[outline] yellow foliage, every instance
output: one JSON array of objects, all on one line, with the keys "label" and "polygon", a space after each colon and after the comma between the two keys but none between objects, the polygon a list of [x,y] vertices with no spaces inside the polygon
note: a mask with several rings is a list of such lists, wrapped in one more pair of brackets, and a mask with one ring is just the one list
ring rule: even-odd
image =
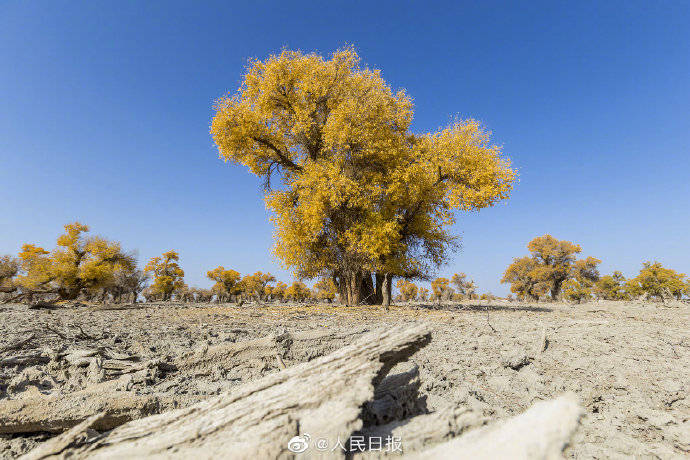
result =
[{"label": "yellow foliage", "polygon": [[16,282],[22,291],[30,294],[35,292],[48,291],[50,284],[54,278],[51,260],[48,256],[49,252],[43,248],[30,244],[24,244],[19,254],[21,274],[17,277]]},{"label": "yellow foliage", "polygon": [[311,291],[304,283],[299,281],[295,281],[292,285],[285,290],[285,297],[286,297],[294,301],[303,301],[311,297]]},{"label": "yellow foliage", "polygon": [[476,285],[472,279],[468,280],[466,273],[455,273],[451,279],[451,283],[456,287],[457,292],[462,299],[474,299],[476,296]]},{"label": "yellow foliage", "polygon": [[171,299],[172,295],[175,291],[183,290],[186,286],[184,282],[184,272],[179,263],[179,255],[175,250],[170,250],[157,257],[153,257],[148,263],[144,269],[146,273],[151,273],[153,277],[153,283],[150,287],[150,292],[155,296],[159,296],[161,300],[166,301]]},{"label": "yellow foliage", "polygon": [[449,285],[449,281],[447,278],[439,277],[432,281],[431,286],[434,300],[446,300],[452,298],[454,291]]},{"label": "yellow foliage", "polygon": [[[402,276],[421,276],[429,266],[441,263],[455,240],[446,230],[454,221],[454,210],[479,210],[509,197],[516,175],[508,160],[501,157],[500,148],[490,143],[489,134],[474,120],[454,122],[450,127],[435,133],[416,135],[409,131],[413,111],[411,99],[403,91],[393,92],[377,71],[361,67],[355,50],[348,48],[334,53],[330,59],[297,51],[285,51],[264,61],[251,61],[238,93],[219,99],[211,129],[221,159],[246,166],[252,173],[263,178],[267,187],[265,200],[276,228],[275,252],[287,268],[293,269],[299,277],[335,276],[352,287],[361,282],[363,270]],[[270,190],[271,177],[279,178],[280,188]],[[356,304],[358,299],[349,299],[348,303]]]},{"label": "yellow foliage", "polygon": [[403,279],[399,279],[396,286],[400,292],[403,301],[413,301],[417,299],[418,293],[418,287],[413,283],[407,280]]},{"label": "yellow foliage", "polygon": [[620,271],[614,271],[612,275],[606,275],[601,277],[594,285],[593,290],[594,295],[598,298],[608,300],[628,300],[630,296],[626,289],[626,279]]},{"label": "yellow foliage", "polygon": [[576,280],[570,286],[571,292],[575,292],[576,287],[586,284],[590,286],[600,278],[597,266],[601,261],[591,256],[582,260],[576,260],[576,254],[581,253],[581,247],[571,242],[558,240],[549,234],[536,238],[529,242],[527,246],[532,256],[516,258],[511,265],[507,268],[501,281],[503,283],[511,283],[511,291],[517,294],[522,299],[537,300],[550,291],[552,299],[557,299],[561,292],[563,283],[572,279]]},{"label": "yellow foliage", "polygon": [[56,249],[50,253],[44,249],[30,244],[23,245],[19,256],[22,274],[17,280],[18,287],[28,294],[46,292],[57,292],[61,299],[74,299],[84,293],[105,295],[106,291],[116,283],[121,272],[133,273],[136,269],[136,264],[133,256],[123,252],[120,243],[109,241],[97,236],[86,237],[89,227],[78,222],[64,225],[65,233],[58,237]]},{"label": "yellow foliage", "polygon": [[265,274],[259,271],[252,275],[247,275],[243,277],[238,286],[240,290],[245,297],[253,297],[259,299],[263,299],[272,292],[272,287],[267,284],[276,281],[276,279],[272,274],[268,273]]},{"label": "yellow foliage", "polygon": [[212,292],[216,295],[219,301],[226,301],[230,295],[237,295],[240,291],[238,284],[240,277],[240,273],[234,270],[228,269],[226,270],[222,265],[212,270],[207,272],[207,277],[216,282],[212,288]]},{"label": "yellow foliage", "polygon": [[574,278],[570,278],[565,281],[562,286],[564,297],[569,300],[574,300],[579,303],[592,297],[592,283],[582,279]]},{"label": "yellow foliage", "polygon": [[268,293],[272,298],[281,300],[284,299],[286,290],[288,289],[288,286],[284,283],[280,281],[278,281],[275,286],[270,288],[270,292]]},{"label": "yellow foliage", "polygon": [[314,293],[316,298],[320,300],[326,300],[332,302],[335,298],[338,292],[338,289],[334,282],[332,278],[323,278],[314,285]]},{"label": "yellow foliage", "polygon": [[637,277],[632,279],[627,282],[626,289],[633,297],[643,296],[644,295],[658,300],[679,299],[686,295],[690,296],[690,280],[686,279],[686,275],[664,267],[658,262],[653,263],[648,261],[643,263],[643,267]]},{"label": "yellow foliage", "polygon": [[424,301],[428,300],[429,292],[429,290],[423,287],[419,289],[419,300]]}]

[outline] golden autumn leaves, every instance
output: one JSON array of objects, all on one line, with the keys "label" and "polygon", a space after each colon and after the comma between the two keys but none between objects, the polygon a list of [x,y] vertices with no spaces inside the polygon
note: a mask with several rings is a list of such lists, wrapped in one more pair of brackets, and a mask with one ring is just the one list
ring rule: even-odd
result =
[{"label": "golden autumn leaves", "polygon": [[581,247],[571,242],[557,239],[547,234],[532,240],[527,244],[531,255],[514,259],[512,264],[505,271],[502,282],[511,284],[511,291],[523,300],[539,300],[549,294],[552,300],[563,298],[579,302],[593,298],[608,300],[629,300],[642,297],[658,300],[679,299],[684,295],[690,295],[690,280],[686,280],[685,275],[664,267],[658,262],[645,262],[637,277],[627,280],[619,270],[610,275],[601,276],[597,267],[602,261],[593,257],[581,259],[575,258],[581,251]]},{"label": "golden autumn leaves", "polygon": [[285,51],[264,61],[251,62],[238,93],[220,99],[217,104],[211,132],[222,159],[243,165],[270,185],[273,178],[279,181],[278,188],[266,188],[266,205],[272,212],[276,228],[275,254],[299,276],[308,277],[330,274],[341,280],[349,273],[373,272],[406,277],[418,276],[444,261],[455,240],[447,231],[456,211],[479,210],[509,197],[516,175],[509,162],[476,121],[459,121],[438,132],[420,135],[410,132],[413,109],[411,99],[403,91],[393,92],[377,71],[361,67],[357,54],[350,48],[333,53],[329,59],[296,51]]},{"label": "golden autumn leaves", "polygon": [[134,283],[143,281],[143,276],[137,271],[135,256],[124,252],[118,242],[110,241],[100,237],[87,235],[89,227],[78,222],[64,225],[65,232],[57,238],[57,245],[54,250],[48,251],[41,247],[31,244],[24,244],[18,256],[17,276],[14,280],[14,287],[25,294],[29,299],[35,294],[56,293],[61,299],[72,300],[82,295],[99,296],[110,293],[119,298],[127,287]]}]

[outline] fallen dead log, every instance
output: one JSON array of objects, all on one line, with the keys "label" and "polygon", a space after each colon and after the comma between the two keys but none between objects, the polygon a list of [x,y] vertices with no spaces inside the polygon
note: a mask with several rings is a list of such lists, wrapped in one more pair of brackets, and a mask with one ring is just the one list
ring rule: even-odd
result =
[{"label": "fallen dead log", "polygon": [[94,385],[86,389],[67,394],[57,394],[46,396],[38,396],[21,399],[0,401],[0,434],[44,432],[61,432],[80,423],[94,414],[103,413],[97,425],[92,428],[107,430],[134,419],[157,413],[166,405],[168,398],[163,398],[156,395],[138,395],[134,392],[123,390],[123,381],[114,380]]},{"label": "fallen dead log", "polygon": [[277,361],[280,368],[289,364],[308,361],[327,354],[340,348],[365,333],[368,329],[360,329],[355,331],[345,332],[339,332],[320,330],[291,333],[283,332],[256,339],[204,347],[185,354],[175,360],[174,364],[180,371],[195,374],[204,374],[217,367],[228,369],[245,364],[253,360]]},{"label": "fallen dead log", "polygon": [[[60,395],[40,395],[22,399],[22,403],[10,400],[0,402],[0,433],[20,433],[44,431],[62,431],[70,428],[100,411],[113,412],[115,416],[101,418],[99,429],[110,429],[139,417],[155,413],[162,408],[172,406],[171,400],[163,404],[155,397],[140,398],[114,390],[128,389],[128,375],[155,367],[164,374],[177,371],[193,375],[204,375],[219,367],[227,369],[250,365],[253,361],[264,359],[273,361],[277,358],[301,359],[325,354],[328,349],[338,347],[340,341],[352,337],[346,334],[323,331],[309,331],[295,334],[281,333],[257,339],[202,348],[181,356],[172,363],[158,361],[138,362],[138,358],[100,349],[75,350],[56,356],[75,367],[87,367],[96,359],[103,358],[99,365],[106,377],[115,379],[93,385],[84,390]],[[6,364],[47,363],[52,358],[44,352],[39,351],[23,359],[15,358]],[[44,407],[60,408],[56,410],[45,411]],[[92,404],[81,403],[92,399],[96,402]]]},{"label": "fallen dead log", "polygon": [[[53,358],[65,361],[74,367],[88,367],[96,360],[106,378],[115,379],[93,385],[84,390],[66,394],[33,396],[19,400],[0,401],[0,433],[23,433],[44,431],[51,432],[67,430],[100,411],[115,414],[101,419],[99,429],[110,429],[134,419],[153,414],[173,405],[172,398],[166,398],[163,403],[157,396],[135,397],[133,393],[112,390],[128,389],[128,376],[154,368],[165,374],[177,371],[193,375],[207,375],[217,368],[231,369],[242,366],[250,366],[257,360],[271,361],[289,359],[290,363],[307,360],[339,347],[344,340],[352,339],[352,335],[327,331],[309,331],[294,334],[282,333],[257,339],[202,348],[184,355],[170,363],[157,360],[139,362],[139,358],[101,348],[72,350],[53,357],[45,351],[38,350],[22,355],[0,360],[0,366],[46,364]],[[355,331],[354,335],[360,335],[362,331]]]},{"label": "fallen dead log", "polygon": [[[461,407],[446,406],[432,413],[415,416],[404,420],[399,420],[382,425],[366,427],[359,433],[365,441],[365,445],[371,445],[371,440],[400,439],[404,444],[403,449],[405,453],[419,452],[430,446],[447,441],[472,429],[485,425],[488,419],[467,408]],[[364,458],[379,458],[380,452],[370,451],[362,453]]]},{"label": "fallen dead log", "polygon": [[2,353],[13,350],[21,348],[35,338],[35,334],[33,333],[27,337],[7,346],[0,348],[0,353]]},{"label": "fallen dead log", "polygon": [[[175,369],[171,364],[155,360],[142,363],[132,363],[129,367],[116,371],[119,378],[92,385],[83,390],[65,394],[40,395],[17,399],[0,401],[0,434],[14,433],[59,432],[66,430],[80,423],[91,416],[102,412],[104,416],[99,419],[97,430],[108,430],[134,419],[158,413],[162,410],[174,407],[174,398],[155,394],[139,395],[133,391],[129,391],[137,374],[144,378],[146,372],[153,370],[165,373]],[[101,360],[98,356],[82,358],[90,364],[94,360]],[[72,362],[79,367],[84,364],[75,357]],[[103,369],[108,376],[110,369]],[[85,350],[80,354],[88,354]]]},{"label": "fallen dead log", "polygon": [[227,394],[184,408],[130,422],[98,437],[75,444],[74,439],[82,439],[89,429],[101,423],[96,416],[92,424],[86,423],[50,441],[50,446],[40,446],[24,458],[49,458],[53,456],[70,456],[74,458],[193,457],[272,458],[289,455],[288,442],[295,436],[308,433],[331,440],[345,442],[354,431],[362,427],[360,413],[362,405],[374,396],[374,388],[395,364],[405,360],[430,341],[430,334],[426,326],[415,326],[402,330],[391,330],[368,334],[353,344],[328,355],[246,384]]},{"label": "fallen dead log", "polygon": [[19,366],[25,366],[39,364],[45,364],[50,361],[50,357],[41,350],[32,350],[21,354],[0,359],[0,367]]},{"label": "fallen dead log", "polygon": [[88,418],[60,436],[55,437],[43,443],[20,458],[25,459],[37,460],[55,456],[68,449],[84,445],[91,438],[101,435],[93,429],[100,421],[104,417],[105,413],[99,413]]},{"label": "fallen dead log", "polygon": [[436,446],[421,453],[412,455],[411,458],[422,460],[429,459],[485,459],[508,458],[515,460],[542,459],[552,459],[563,458],[562,452],[579,425],[579,420],[583,413],[575,395],[570,393],[553,400],[539,402],[523,413],[503,422],[496,423],[485,428],[471,431],[466,435]]}]

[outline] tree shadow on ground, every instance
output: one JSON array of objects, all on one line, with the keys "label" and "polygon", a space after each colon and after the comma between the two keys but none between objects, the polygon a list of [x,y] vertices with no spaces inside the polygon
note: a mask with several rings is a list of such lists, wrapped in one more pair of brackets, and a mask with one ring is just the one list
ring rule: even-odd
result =
[{"label": "tree shadow on ground", "polygon": [[476,311],[480,312],[493,311],[517,311],[540,312],[553,312],[553,309],[545,307],[530,305],[492,305],[470,304],[457,304],[449,305],[427,304],[422,304],[420,305],[415,305],[414,308],[430,310],[459,311]]}]

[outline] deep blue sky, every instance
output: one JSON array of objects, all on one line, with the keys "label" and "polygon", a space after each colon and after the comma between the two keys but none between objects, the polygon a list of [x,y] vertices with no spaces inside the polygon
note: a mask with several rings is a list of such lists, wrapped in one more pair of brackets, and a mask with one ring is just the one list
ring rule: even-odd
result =
[{"label": "deep blue sky", "polygon": [[351,42],[369,66],[382,69],[384,78],[395,88],[406,88],[415,101],[414,131],[423,132],[440,128],[456,116],[480,118],[520,171],[520,181],[510,202],[479,213],[459,216],[455,232],[463,237],[463,248],[440,273],[467,272],[478,282],[481,291],[508,292],[498,281],[512,258],[524,254],[530,238],[546,233],[582,244],[584,254],[603,258],[602,271],[621,270],[633,276],[644,259],[655,259],[690,274],[690,7],[688,2],[458,2],[254,2],[32,1],[0,0],[0,253],[16,253],[24,241],[52,247],[63,224],[79,218],[96,232],[139,251],[141,262],[170,248],[179,249],[188,284],[206,286],[205,271],[220,264],[246,273],[264,269],[290,280],[270,254],[272,229],[263,206],[259,181],[240,167],[221,163],[208,132],[214,99],[237,88],[248,57],[262,58],[285,47],[328,53]]}]

